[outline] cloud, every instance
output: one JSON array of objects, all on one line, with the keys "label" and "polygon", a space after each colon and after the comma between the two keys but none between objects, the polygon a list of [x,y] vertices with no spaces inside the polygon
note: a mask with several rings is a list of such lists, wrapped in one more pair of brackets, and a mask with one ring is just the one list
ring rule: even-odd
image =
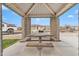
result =
[{"label": "cloud", "polygon": [[68,18],[73,18],[75,16],[73,15],[68,15]]},{"label": "cloud", "polygon": [[2,16],[2,19],[4,20],[8,19],[6,17]]},{"label": "cloud", "polygon": [[38,19],[37,17],[36,21],[40,21],[39,17]]}]

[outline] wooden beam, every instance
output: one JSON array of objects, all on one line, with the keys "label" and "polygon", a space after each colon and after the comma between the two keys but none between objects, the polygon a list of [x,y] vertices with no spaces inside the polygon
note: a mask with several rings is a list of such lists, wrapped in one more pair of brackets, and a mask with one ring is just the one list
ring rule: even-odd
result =
[{"label": "wooden beam", "polygon": [[0,2],[0,7],[1,9],[2,5]]},{"label": "wooden beam", "polygon": [[64,4],[62,4],[59,8],[59,9],[56,13],[60,12],[68,3]]},{"label": "wooden beam", "polygon": [[29,14],[34,16],[39,15],[39,16],[42,15],[52,15],[50,14]]},{"label": "wooden beam", "polygon": [[57,14],[55,12],[48,4],[44,3],[43,5],[49,10],[52,15],[53,15]]},{"label": "wooden beam", "polygon": [[76,4],[74,3],[70,3],[68,4],[61,9],[56,15],[57,16],[59,16],[66,12],[68,10]]},{"label": "wooden beam", "polygon": [[14,6],[23,13],[24,13],[23,10],[24,9],[21,9],[17,3],[13,3]]},{"label": "wooden beam", "polygon": [[13,4],[9,3],[5,3],[7,4],[2,4],[4,5],[15,12],[16,13],[21,16],[25,15],[24,14],[22,11]]},{"label": "wooden beam", "polygon": [[0,55],[1,57],[3,53],[2,42],[2,4],[0,2]]},{"label": "wooden beam", "polygon": [[29,17],[52,17],[52,14],[46,14],[48,13],[44,14],[30,14]]},{"label": "wooden beam", "polygon": [[35,3],[32,4],[32,5],[25,14],[25,16],[29,14],[35,6]]}]

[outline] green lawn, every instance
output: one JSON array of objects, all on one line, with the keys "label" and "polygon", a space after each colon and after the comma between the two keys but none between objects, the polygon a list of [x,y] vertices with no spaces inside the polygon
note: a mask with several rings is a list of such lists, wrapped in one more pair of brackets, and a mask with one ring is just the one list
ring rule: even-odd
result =
[{"label": "green lawn", "polygon": [[12,45],[18,41],[20,39],[6,39],[4,40],[3,41],[3,49],[8,47]]}]

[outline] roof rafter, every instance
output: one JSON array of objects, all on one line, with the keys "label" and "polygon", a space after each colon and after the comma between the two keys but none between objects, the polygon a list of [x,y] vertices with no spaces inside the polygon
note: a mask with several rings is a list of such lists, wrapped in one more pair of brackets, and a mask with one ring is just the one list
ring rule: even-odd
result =
[{"label": "roof rafter", "polygon": [[68,10],[76,4],[74,3],[70,3],[68,4],[61,9],[56,15],[57,16],[59,16],[66,12]]},{"label": "roof rafter", "polygon": [[35,4],[34,2],[25,14],[24,16],[28,15],[32,10],[35,6]]},{"label": "roof rafter", "polygon": [[43,5],[49,10],[52,15],[53,15],[57,14],[55,12],[48,4],[44,3]]},{"label": "roof rafter", "polygon": [[5,3],[7,4],[3,4],[15,12],[21,16],[23,16],[25,14],[22,12],[23,11],[19,9],[14,5],[10,3]]},{"label": "roof rafter", "polygon": [[68,4],[64,5],[65,4],[61,5],[61,6],[57,12],[56,13],[60,12],[61,10],[62,9]]},{"label": "roof rafter", "polygon": [[30,14],[33,15],[49,15],[47,13],[45,14]]},{"label": "roof rafter", "polygon": [[32,17],[42,17],[45,18],[43,17],[49,18],[47,17],[52,17],[52,15],[48,14],[30,14],[29,17],[31,16]]},{"label": "roof rafter", "polygon": [[24,13],[22,9],[15,3],[13,3],[14,6],[22,12]]},{"label": "roof rafter", "polygon": [[[30,14],[35,7],[36,5],[36,3],[32,3],[32,6],[31,4],[28,10],[24,12],[22,8],[17,4],[16,3],[12,4],[10,3],[6,3],[5,5],[14,11],[18,14],[22,16],[26,16]],[[48,3],[43,3],[43,4],[48,10],[52,15],[60,16],[61,15],[69,9],[75,5],[75,3],[67,3],[67,5],[62,5],[58,12],[57,12],[54,10],[53,9]]]}]

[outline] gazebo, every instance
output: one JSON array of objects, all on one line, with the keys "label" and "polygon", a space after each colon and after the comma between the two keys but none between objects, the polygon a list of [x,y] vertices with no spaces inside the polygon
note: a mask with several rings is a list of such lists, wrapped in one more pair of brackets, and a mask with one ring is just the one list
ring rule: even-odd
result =
[{"label": "gazebo", "polygon": [[[54,34],[56,38],[55,42],[56,41],[60,41],[59,36],[59,21],[58,17],[63,14],[68,10],[76,4],[73,3],[5,3],[7,4],[3,4],[6,6],[21,16],[22,16],[22,28],[23,26],[22,30],[23,28],[22,33],[22,38],[23,40],[26,36],[27,35],[31,33],[31,18],[34,18],[32,17],[37,18],[47,18],[47,17],[51,19],[50,22],[50,34]],[[0,47],[1,49],[1,44]]]}]

